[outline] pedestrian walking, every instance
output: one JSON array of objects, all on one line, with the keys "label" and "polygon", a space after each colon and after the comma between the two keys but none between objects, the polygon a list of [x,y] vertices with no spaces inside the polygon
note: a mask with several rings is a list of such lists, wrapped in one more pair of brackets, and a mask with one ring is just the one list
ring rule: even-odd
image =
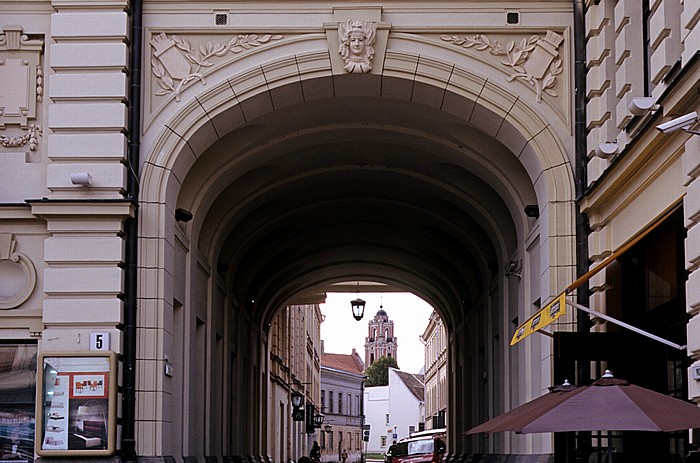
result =
[{"label": "pedestrian walking", "polygon": [[312,463],[320,463],[321,455],[321,450],[319,445],[317,441],[314,441],[312,447],[310,451],[309,458],[311,459]]}]

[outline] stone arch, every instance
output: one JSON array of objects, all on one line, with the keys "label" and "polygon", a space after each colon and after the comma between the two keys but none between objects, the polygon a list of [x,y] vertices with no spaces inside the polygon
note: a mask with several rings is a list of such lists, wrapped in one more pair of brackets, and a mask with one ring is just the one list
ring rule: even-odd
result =
[{"label": "stone arch", "polygon": [[[142,172],[140,238],[141,247],[140,268],[154,284],[142,285],[139,296],[142,304],[157,313],[171,303],[172,275],[168,274],[167,259],[177,246],[175,240],[187,241],[196,237],[201,223],[199,217],[184,226],[184,235],[173,230],[175,208],[188,172],[215,142],[238,130],[239,134],[259,130],[256,126],[245,125],[260,116],[300,104],[322,99],[362,97],[383,98],[434,107],[464,121],[454,126],[451,143],[458,145],[473,135],[475,130],[505,146],[524,168],[535,191],[540,214],[544,254],[539,292],[545,297],[566,286],[574,273],[574,189],[570,158],[555,129],[525,100],[488,80],[452,63],[409,54],[387,52],[383,73],[379,75],[334,75],[328,54],[318,53],[300,55],[269,62],[229,79],[224,79],[189,100],[166,122],[155,142],[145,153]],[[217,251],[211,250],[204,256],[191,255],[188,266],[204,266],[207,274],[213,274],[215,263],[207,259]],[[480,164],[484,174],[499,178],[513,196],[517,196],[517,190],[493,165]],[[509,204],[520,237],[519,250],[526,247],[524,232],[526,225],[514,208],[523,204]],[[201,188],[215,198],[227,184],[213,176]],[[198,211],[207,197],[198,197],[186,206]],[[502,244],[499,258],[505,262],[510,257]],[[406,66],[386,66],[387,62],[411,63],[414,67]],[[311,71],[301,71],[298,62],[304,62]],[[189,243],[190,249],[196,249],[195,243]],[[228,301],[235,306],[242,301]],[[556,260],[560,266],[549,265]]]}]

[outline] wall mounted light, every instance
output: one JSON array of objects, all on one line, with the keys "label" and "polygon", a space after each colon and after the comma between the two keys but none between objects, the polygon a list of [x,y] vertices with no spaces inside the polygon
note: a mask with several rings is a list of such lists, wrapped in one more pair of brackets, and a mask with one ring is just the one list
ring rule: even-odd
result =
[{"label": "wall mounted light", "polygon": [[91,184],[93,179],[90,173],[86,172],[78,172],[70,174],[71,183],[75,185],[88,186]]},{"label": "wall mounted light", "polygon": [[191,212],[181,208],[177,208],[175,211],[175,217],[176,221],[181,222],[188,222],[192,220],[193,216]]},{"label": "wall mounted light", "polygon": [[636,116],[642,116],[650,112],[653,113],[660,109],[660,105],[656,104],[654,97],[634,97],[627,107],[630,113]]},{"label": "wall mounted light", "polygon": [[539,217],[539,209],[538,205],[526,205],[524,209],[524,212],[526,216],[531,218],[535,218],[535,219]]},{"label": "wall mounted light", "polygon": [[299,408],[302,406],[304,399],[304,395],[296,391],[295,391],[291,393],[291,402],[293,407],[295,408]]},{"label": "wall mounted light", "polygon": [[617,154],[618,148],[618,144],[615,142],[606,142],[608,143],[603,143],[598,146],[595,150],[595,155],[600,158],[607,159]]}]

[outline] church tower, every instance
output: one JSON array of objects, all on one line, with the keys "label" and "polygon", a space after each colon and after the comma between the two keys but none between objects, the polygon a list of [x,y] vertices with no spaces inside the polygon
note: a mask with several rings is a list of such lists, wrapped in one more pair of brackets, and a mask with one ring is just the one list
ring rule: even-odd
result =
[{"label": "church tower", "polygon": [[383,356],[392,357],[398,361],[397,356],[397,339],[394,335],[394,323],[389,318],[386,312],[380,305],[380,309],[376,314],[373,320],[368,321],[368,335],[365,339],[365,367],[369,367],[375,360]]}]

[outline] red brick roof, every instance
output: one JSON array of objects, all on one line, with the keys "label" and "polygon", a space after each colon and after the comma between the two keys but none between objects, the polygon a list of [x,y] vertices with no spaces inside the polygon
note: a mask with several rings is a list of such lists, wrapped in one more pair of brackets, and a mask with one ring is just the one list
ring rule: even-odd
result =
[{"label": "red brick roof", "polygon": [[362,374],[364,369],[363,363],[358,354],[354,353],[349,355],[343,354],[324,353],[321,358],[321,365],[325,367],[348,372],[358,374]]}]

